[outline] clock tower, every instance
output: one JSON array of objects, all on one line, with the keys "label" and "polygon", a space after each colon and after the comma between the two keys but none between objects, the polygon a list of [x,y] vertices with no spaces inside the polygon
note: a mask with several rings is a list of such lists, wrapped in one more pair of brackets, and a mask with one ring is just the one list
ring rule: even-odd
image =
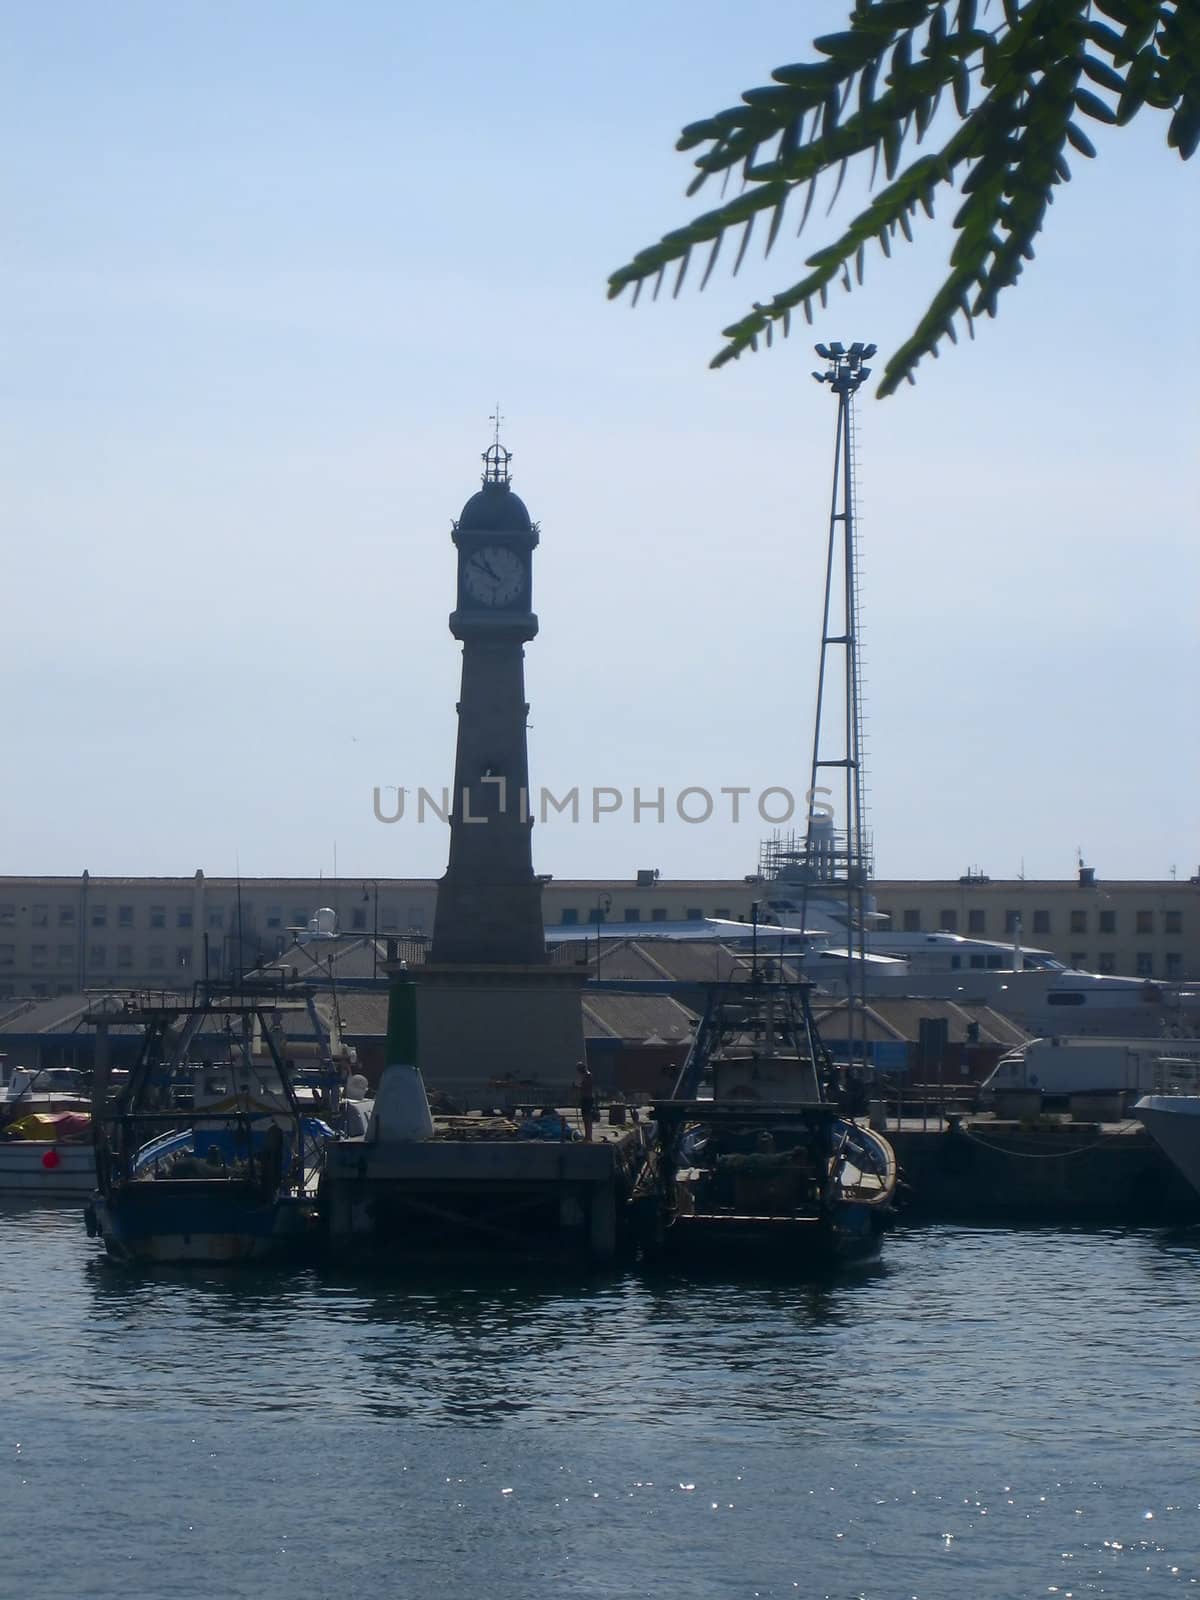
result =
[{"label": "clock tower", "polygon": [[419,1056],[423,1079],[464,1109],[521,1103],[569,1104],[577,1064],[585,1055],[581,990],[588,977],[586,966],[549,962],[545,946],[541,884],[533,873],[523,648],[539,631],[532,605],[532,558],[540,533],[510,483],[510,453],[500,444],[498,426],[495,441],[484,455],[483,487],[467,501],[452,533],[458,556],[457,604],[450,618],[450,630],[462,644],[462,670],[448,867],[439,885],[430,959],[418,969],[417,1011]]},{"label": "clock tower", "polygon": [[539,623],[532,609],[532,557],[540,532],[510,484],[510,453],[500,444],[498,425],[496,440],[484,454],[483,486],[466,503],[452,533],[458,555],[457,604],[449,620],[453,636],[462,642],[462,669],[448,867],[439,889],[430,961],[439,964],[545,964],[541,885],[533,873],[524,679],[524,645],[535,637]]}]

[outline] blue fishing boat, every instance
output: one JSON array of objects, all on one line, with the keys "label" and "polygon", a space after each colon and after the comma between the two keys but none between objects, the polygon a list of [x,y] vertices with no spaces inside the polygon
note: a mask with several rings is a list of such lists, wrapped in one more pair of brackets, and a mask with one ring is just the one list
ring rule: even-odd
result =
[{"label": "blue fishing boat", "polygon": [[315,1245],[318,1225],[317,1193],[326,1143],[335,1138],[342,1084],[336,1070],[309,1075],[305,1085],[284,1053],[287,1013],[306,1009],[306,1003],[268,993],[202,994],[190,1002],[167,998],[131,1007],[122,1020],[140,1022],[145,1030],[140,1054],[126,1081],[111,1093],[103,1068],[96,1073],[92,1111],[98,1188],[85,1214],[89,1233],[101,1238],[110,1256],[123,1261],[224,1262],[260,1260],[303,1251]]}]

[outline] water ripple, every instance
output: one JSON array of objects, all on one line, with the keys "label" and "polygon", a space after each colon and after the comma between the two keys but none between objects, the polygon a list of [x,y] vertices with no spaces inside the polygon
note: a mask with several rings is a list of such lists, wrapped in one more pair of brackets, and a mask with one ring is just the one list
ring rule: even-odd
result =
[{"label": "water ripple", "polygon": [[6,1397],[0,1417],[0,1549],[5,1550],[6,1592],[54,1595],[286,1596],[386,1589],[449,1600],[484,1589],[491,1600],[635,1594],[653,1585],[697,1599],[805,1594],[892,1600],[1047,1594],[1157,1596],[1200,1584],[1200,1433],[1189,1380],[1200,1310],[1200,1233],[929,1229],[896,1232],[883,1270],[814,1287],[709,1276],[451,1277],[116,1269],[99,1258],[74,1211],[9,1206],[1,1211]]}]

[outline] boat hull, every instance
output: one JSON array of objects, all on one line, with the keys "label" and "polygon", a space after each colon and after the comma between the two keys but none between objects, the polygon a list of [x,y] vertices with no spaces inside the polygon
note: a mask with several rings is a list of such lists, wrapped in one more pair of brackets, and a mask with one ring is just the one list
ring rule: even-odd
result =
[{"label": "boat hull", "polygon": [[843,1265],[872,1263],[880,1260],[886,1215],[876,1207],[846,1205],[834,1218],[816,1217],[761,1216],[733,1213],[694,1213],[677,1215],[664,1230],[657,1253],[668,1259],[711,1262],[794,1271],[820,1271]]},{"label": "boat hull", "polygon": [[1200,1193],[1200,1095],[1148,1095],[1136,1102],[1135,1113],[1163,1152],[1194,1190]]},{"label": "boat hull", "polygon": [[256,1186],[233,1181],[142,1179],[129,1182],[107,1196],[96,1195],[87,1213],[89,1231],[99,1234],[110,1257],[123,1262],[168,1263],[240,1263],[278,1259],[302,1253],[316,1242],[317,1208],[313,1198],[288,1196],[264,1200]]},{"label": "boat hull", "polygon": [[82,1197],[91,1194],[96,1184],[95,1158],[92,1144],[61,1144],[51,1141],[12,1140],[0,1142],[0,1193],[52,1199]]}]

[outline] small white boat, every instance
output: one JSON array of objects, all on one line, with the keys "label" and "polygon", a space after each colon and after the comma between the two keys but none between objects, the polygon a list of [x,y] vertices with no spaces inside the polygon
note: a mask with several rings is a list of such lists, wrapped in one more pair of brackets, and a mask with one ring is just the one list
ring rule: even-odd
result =
[{"label": "small white boat", "polygon": [[83,1074],[68,1068],[16,1068],[0,1094],[0,1194],[18,1194],[50,1199],[76,1198],[90,1194],[95,1185],[95,1162],[90,1133],[90,1103]]},{"label": "small white boat", "polygon": [[90,1111],[90,1098],[85,1077],[80,1071],[70,1068],[30,1068],[18,1067],[13,1070],[8,1082],[0,1092],[0,1128],[31,1113],[66,1111]]},{"label": "small white boat", "polygon": [[80,1111],[33,1112],[7,1124],[0,1138],[0,1193],[13,1193],[55,1199],[89,1194],[95,1185],[95,1163],[89,1115]]}]

